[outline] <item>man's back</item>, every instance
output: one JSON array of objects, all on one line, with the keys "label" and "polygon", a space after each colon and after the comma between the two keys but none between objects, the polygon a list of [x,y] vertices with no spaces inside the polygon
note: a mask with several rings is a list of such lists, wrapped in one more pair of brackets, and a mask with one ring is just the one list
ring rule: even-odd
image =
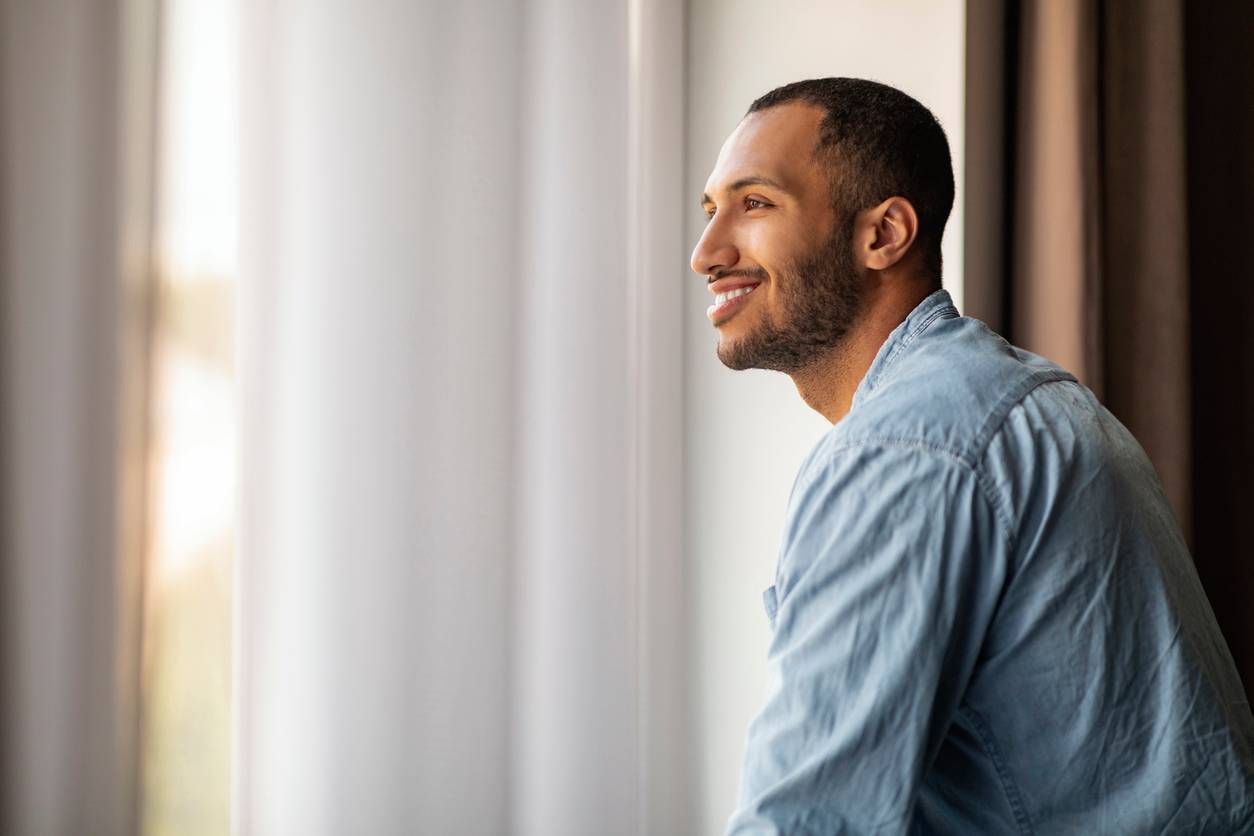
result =
[{"label": "man's back", "polygon": [[976,321],[959,317],[943,291],[925,300],[885,342],[854,397],[852,410],[817,444],[794,484],[776,583],[765,596],[772,623],[771,686],[766,705],[750,731],[739,806],[729,832],[1106,833],[1254,833],[1254,719],[1154,470],[1127,431],[1071,376],[1040,358],[1011,347]]}]

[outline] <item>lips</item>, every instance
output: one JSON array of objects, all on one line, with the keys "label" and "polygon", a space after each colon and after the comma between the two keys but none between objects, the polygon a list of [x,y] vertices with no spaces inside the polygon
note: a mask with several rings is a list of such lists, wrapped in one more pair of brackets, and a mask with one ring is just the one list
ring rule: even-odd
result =
[{"label": "lips", "polygon": [[707,310],[707,317],[716,325],[723,321],[745,304],[750,294],[758,287],[760,283],[742,283],[738,282],[735,286],[717,287],[718,283],[711,285],[711,289],[717,289],[714,302]]}]

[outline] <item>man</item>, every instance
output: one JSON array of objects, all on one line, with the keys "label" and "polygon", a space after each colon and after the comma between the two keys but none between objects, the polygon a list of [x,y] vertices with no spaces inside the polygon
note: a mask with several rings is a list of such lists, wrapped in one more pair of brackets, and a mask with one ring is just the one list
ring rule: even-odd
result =
[{"label": "man", "polygon": [[770,368],[790,375],[804,401],[834,424],[805,461],[794,484],[774,586],[765,595],[772,630],[769,696],[749,731],[738,804],[727,829],[733,834],[942,833],[1254,833],[1254,724],[1245,694],[1154,471],[1132,436],[1070,374],[1041,358],[1011,346],[977,321],[959,316],[941,285],[941,239],[955,189],[947,142],[932,113],[898,90],[861,79],[822,79],[786,85],[757,100],[721,150],[702,201],[710,221],[691,258],[716,298],[707,313],[718,334],[718,356],[729,368]]}]

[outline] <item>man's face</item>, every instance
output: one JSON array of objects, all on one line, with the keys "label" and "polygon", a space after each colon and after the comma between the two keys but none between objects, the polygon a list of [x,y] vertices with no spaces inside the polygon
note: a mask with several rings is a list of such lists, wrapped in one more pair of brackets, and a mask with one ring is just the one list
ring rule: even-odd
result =
[{"label": "man's face", "polygon": [[828,172],[814,156],[822,111],[806,104],[790,103],[748,115],[726,141],[706,185],[703,207],[711,219],[692,255],[691,269],[707,277],[714,302],[706,313],[719,334],[718,357],[732,369],[763,368],[791,373],[803,369],[841,341],[860,310],[862,280],[852,254],[852,216],[836,217]]}]

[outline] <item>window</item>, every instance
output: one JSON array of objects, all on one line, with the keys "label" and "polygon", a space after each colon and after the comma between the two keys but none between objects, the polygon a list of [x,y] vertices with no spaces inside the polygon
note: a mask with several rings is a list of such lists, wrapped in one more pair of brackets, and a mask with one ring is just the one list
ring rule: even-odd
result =
[{"label": "window", "polygon": [[230,820],[231,611],[236,492],[236,435],[233,331],[238,229],[237,9],[233,4],[167,0],[162,7],[157,112],[157,158],[152,262],[156,287],[152,326],[152,393],[150,406],[148,530],[143,651],[141,831],[145,834],[226,834]]}]

